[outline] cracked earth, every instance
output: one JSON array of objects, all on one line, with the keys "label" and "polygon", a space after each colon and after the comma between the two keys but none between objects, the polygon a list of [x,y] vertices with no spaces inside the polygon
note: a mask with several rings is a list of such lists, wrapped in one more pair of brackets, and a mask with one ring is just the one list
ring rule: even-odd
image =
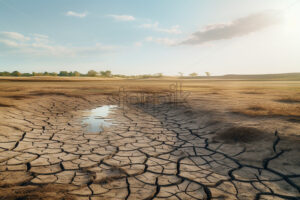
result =
[{"label": "cracked earth", "polygon": [[[82,122],[83,111],[111,103],[106,97],[96,97],[88,99],[76,98],[70,98],[59,96],[45,96],[29,102],[18,108],[7,108],[1,111],[0,158],[0,188],[5,189],[17,186],[22,187],[32,187],[44,185],[61,185],[65,187],[65,194],[75,199],[219,199],[299,199],[300,181],[299,155],[284,146],[280,146],[282,142],[279,132],[275,132],[272,136],[263,141],[258,141],[255,145],[242,143],[232,144],[212,139],[217,128],[213,123],[209,124],[196,125],[189,116],[182,114],[182,108],[175,108],[169,105],[161,105],[157,107],[127,107],[125,110],[119,107],[113,109],[108,117],[114,124],[99,133],[88,133]],[[7,199],[4,195],[1,199]]]}]

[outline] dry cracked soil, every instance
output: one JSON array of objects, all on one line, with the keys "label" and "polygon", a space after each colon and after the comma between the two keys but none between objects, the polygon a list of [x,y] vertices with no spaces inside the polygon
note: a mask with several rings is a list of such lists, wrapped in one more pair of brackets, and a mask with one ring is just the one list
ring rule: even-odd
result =
[{"label": "dry cracked soil", "polygon": [[108,199],[257,199],[299,199],[300,183],[299,154],[293,150],[293,146],[285,145],[277,131],[271,136],[260,140],[254,143],[230,142],[215,137],[215,133],[221,128],[215,123],[204,123],[195,125],[190,114],[186,111],[184,107],[165,104],[154,106],[142,106],[134,105],[126,107],[117,107],[112,110],[107,118],[112,120],[113,125],[98,133],[89,133],[82,123],[83,111],[91,109],[104,105],[116,104],[113,99],[102,96],[95,96],[88,98],[70,98],[62,96],[49,95],[25,102],[21,106],[2,108],[0,126],[0,199],[89,199],[93,200]]}]

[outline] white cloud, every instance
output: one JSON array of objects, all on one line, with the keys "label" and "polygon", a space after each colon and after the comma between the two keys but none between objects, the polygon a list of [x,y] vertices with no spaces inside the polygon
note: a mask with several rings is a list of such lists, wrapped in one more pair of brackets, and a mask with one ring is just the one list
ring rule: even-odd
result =
[{"label": "white cloud", "polygon": [[5,39],[1,39],[0,37],[0,44],[2,44],[7,47],[9,48],[13,47],[17,47],[18,46],[17,42]]},{"label": "white cloud", "polygon": [[149,23],[140,25],[140,27],[150,29],[157,29],[159,24],[160,23],[157,22],[153,23]]},{"label": "white cloud", "polygon": [[25,37],[25,36],[19,33],[15,32],[0,32],[0,37],[3,38],[10,39],[18,41],[26,41],[30,39],[29,37]]},{"label": "white cloud", "polygon": [[32,38],[36,41],[34,42],[41,43],[49,43],[50,41],[49,42],[49,37],[47,35],[37,34],[31,34],[35,37]]},{"label": "white cloud", "polygon": [[177,40],[169,38],[158,38],[148,37],[144,39],[146,40],[145,41],[149,42],[153,42],[159,44],[169,46],[173,46],[177,44],[178,43]]},{"label": "white cloud", "polygon": [[132,21],[136,20],[135,17],[134,17],[130,15],[106,15],[111,18],[112,18],[117,21]]},{"label": "white cloud", "polygon": [[163,28],[159,27],[159,23],[157,22],[153,23],[149,23],[140,25],[141,28],[149,29],[159,32],[161,32],[173,34],[180,34],[183,32],[180,30],[180,26],[178,25],[173,26],[169,28]]},{"label": "white cloud", "polygon": [[86,12],[80,13],[72,11],[68,11],[68,13],[67,11],[65,15],[67,16],[71,16],[74,17],[83,18],[87,16],[87,13]]},{"label": "white cloud", "polygon": [[140,47],[144,44],[141,42],[136,42],[135,41],[134,46],[139,47]]},{"label": "white cloud", "polygon": [[153,37],[149,36],[150,37],[144,38],[146,39],[144,40],[149,42],[153,41]]},{"label": "white cloud", "polygon": [[240,37],[246,35],[250,33],[255,32],[278,23],[281,21],[281,15],[276,11],[266,11],[251,15],[241,18],[239,18],[228,23],[217,24],[209,25],[205,27],[201,30],[193,33],[189,38],[181,42],[181,44],[194,45],[198,44],[202,44],[206,42],[218,40],[229,39],[236,37]]},{"label": "white cloud", "polygon": [[41,34],[35,34],[37,33],[33,34],[32,35],[39,38],[48,39],[49,37],[49,36]]},{"label": "white cloud", "polygon": [[[11,38],[7,38],[6,35],[0,34],[0,52],[2,51],[6,53],[14,53],[27,55],[50,56],[48,55],[57,56],[84,56],[94,54],[99,54],[114,51],[118,47],[114,46],[105,45],[98,43],[93,46],[77,47],[73,47],[60,45],[56,44],[49,40],[49,36],[37,34],[32,34],[33,37],[25,37],[29,40],[15,40]],[[18,34],[21,35],[23,34]]]},{"label": "white cloud", "polygon": [[71,48],[71,51],[76,55],[87,55],[103,53],[115,51],[117,47],[115,46],[108,45],[104,45],[100,43],[96,43],[96,45],[95,46],[79,47],[75,47]]}]

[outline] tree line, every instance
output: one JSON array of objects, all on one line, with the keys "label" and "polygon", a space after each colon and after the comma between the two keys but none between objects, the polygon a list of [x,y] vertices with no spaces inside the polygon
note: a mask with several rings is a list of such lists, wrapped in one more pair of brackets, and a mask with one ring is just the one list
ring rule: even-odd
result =
[{"label": "tree line", "polygon": [[113,75],[110,70],[97,72],[94,70],[89,70],[86,74],[78,72],[79,71],[60,71],[59,73],[53,72],[38,72],[26,73],[22,73],[18,71],[9,72],[5,71],[4,72],[0,72],[0,76],[10,76],[21,77],[40,76],[53,76],[72,77],[77,77],[81,76],[94,77],[98,76],[105,77],[112,77]]},{"label": "tree line", "polygon": [[[161,73],[152,74],[138,75],[133,75],[127,76],[129,75],[115,74],[111,74],[113,73],[109,70],[103,71],[98,72],[94,70],[90,70],[86,73],[81,73],[77,71],[60,71],[59,73],[53,72],[38,72],[26,73],[22,73],[18,71],[9,72],[5,71],[4,72],[0,72],[0,76],[10,76],[21,77],[42,76],[51,76],[72,77],[111,77],[132,78],[159,78],[165,76]],[[180,77],[185,77],[189,76],[192,77],[196,77],[201,76],[194,72],[185,76],[184,73],[180,72],[178,73]],[[211,76],[209,72],[205,72],[206,77],[207,76]]]},{"label": "tree line", "polygon": [[0,76],[7,76],[22,77],[41,76],[51,76],[70,77],[111,77],[130,78],[156,78],[163,77],[163,74],[161,73],[152,74],[138,75],[133,75],[127,76],[129,75],[115,74],[111,74],[113,73],[109,70],[103,71],[98,72],[94,70],[90,70],[86,73],[81,73],[77,71],[60,71],[59,73],[53,72],[38,72],[26,73],[22,73],[18,71],[9,72],[5,71],[4,72],[0,72]]}]

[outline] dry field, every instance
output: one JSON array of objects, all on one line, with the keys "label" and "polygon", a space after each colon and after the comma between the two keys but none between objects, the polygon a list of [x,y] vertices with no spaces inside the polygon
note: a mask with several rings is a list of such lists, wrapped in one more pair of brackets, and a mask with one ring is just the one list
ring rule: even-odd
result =
[{"label": "dry field", "polygon": [[[187,79],[164,78],[160,79],[131,79],[69,78],[51,77],[13,78],[1,77],[0,82],[0,199],[180,199],[300,199],[300,81],[259,81],[255,80]],[[120,105],[107,116],[114,122],[112,126],[99,133],[89,133],[82,123],[83,112],[104,105]],[[162,102],[159,97],[164,97],[171,94],[173,99],[165,98]],[[144,100],[148,96],[156,98]]]}]

